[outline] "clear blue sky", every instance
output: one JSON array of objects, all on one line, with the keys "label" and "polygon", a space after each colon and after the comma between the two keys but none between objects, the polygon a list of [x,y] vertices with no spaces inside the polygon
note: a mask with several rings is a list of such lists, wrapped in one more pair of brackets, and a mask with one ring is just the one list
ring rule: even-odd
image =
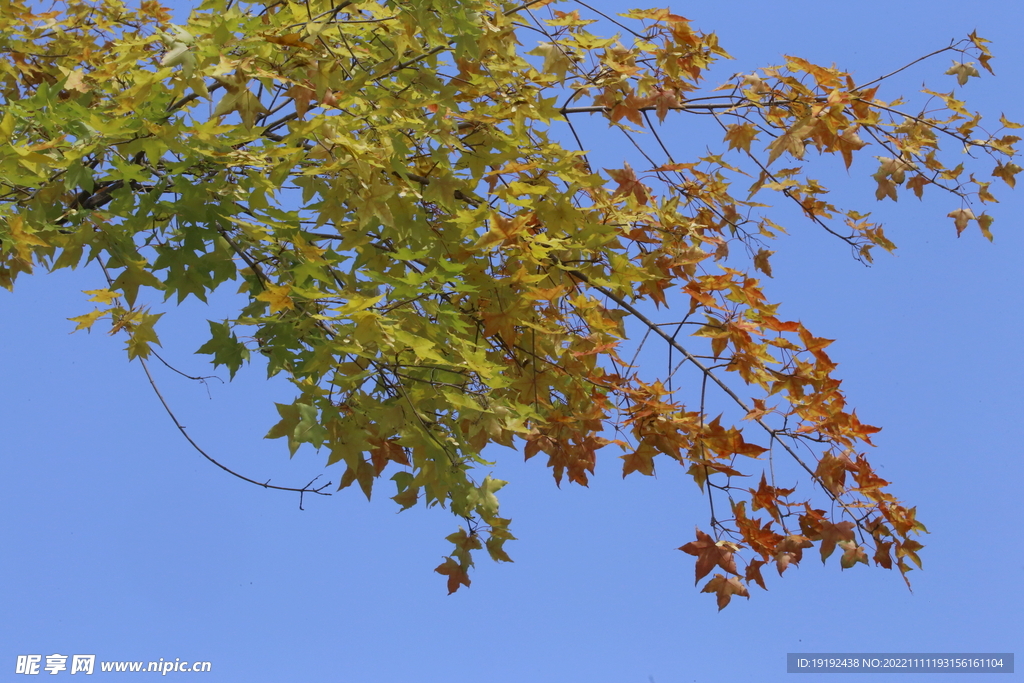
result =
[{"label": "clear blue sky", "polygon": [[[23,277],[13,294],[1,290],[0,444],[0,680],[12,680],[17,654],[95,654],[99,660],[207,660],[214,665],[208,681],[348,681],[361,683],[452,680],[662,683],[785,679],[786,652],[1012,652],[1024,642],[1024,561],[1019,532],[1024,465],[1024,375],[1020,354],[1024,329],[1024,195],[1001,188],[992,245],[971,228],[958,240],[947,213],[958,206],[940,195],[875,205],[867,157],[854,164],[849,198],[884,219],[899,251],[867,269],[851,260],[842,245],[802,223],[779,248],[768,292],[818,335],[838,339],[830,350],[851,403],[866,422],[884,427],[872,457],[899,496],[914,503],[930,531],[911,595],[897,573],[861,565],[841,573],[834,559],[824,568],[812,552],[799,567],[717,613],[713,598],[693,588],[693,559],[675,549],[708,521],[706,505],[681,469],[663,466],[657,479],[620,477],[620,461],[609,452],[588,489],[556,488],[539,458],[524,464],[519,453],[497,450],[495,476],[513,482],[502,491],[502,511],[513,518],[518,541],[507,546],[516,563],[497,565],[480,557],[471,588],[448,597],[434,568],[441,560],[454,522],[445,512],[415,508],[399,515],[386,496],[369,504],[356,489],[305,501],[240,482],[207,463],[181,439],[156,400],[138,364],[128,364],[120,341],[97,331],[72,335],[68,318],[92,310],[80,291],[104,286],[96,269]],[[1024,54],[1020,44],[1024,5],[986,0],[971,2],[740,2],[672,7],[702,29],[715,31],[736,60],[717,69],[718,79],[778,61],[784,52],[854,70],[861,77],[880,75],[974,30],[993,41],[997,78],[972,79],[966,93],[981,110],[1024,121]],[[300,485],[323,472],[323,457],[303,450],[290,462],[283,442],[260,439],[277,418],[272,403],[292,400],[288,385],[264,380],[259,367],[241,371],[233,383],[201,386],[156,367],[163,390],[198,442],[229,466],[277,484]],[[205,341],[206,320],[231,316],[228,296],[168,310],[162,324],[163,356],[190,374],[212,374],[194,350]],[[926,78],[937,90],[952,88],[944,57],[899,81],[909,94]]]}]

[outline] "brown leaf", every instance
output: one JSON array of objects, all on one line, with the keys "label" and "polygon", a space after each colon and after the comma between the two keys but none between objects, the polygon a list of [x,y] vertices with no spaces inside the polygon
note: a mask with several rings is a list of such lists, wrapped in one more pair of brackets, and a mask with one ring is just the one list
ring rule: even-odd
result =
[{"label": "brown leaf", "polygon": [[653,447],[646,442],[640,444],[636,451],[620,457],[624,460],[623,467],[623,479],[632,472],[636,471],[647,476],[653,476],[654,472],[654,464],[653,459],[657,452]]},{"label": "brown leaf", "polygon": [[618,185],[613,197],[632,194],[640,204],[645,205],[649,202],[649,194],[647,189],[637,178],[634,171],[628,163],[625,163],[623,169],[616,170],[610,169],[604,169]]},{"label": "brown leaf", "polygon": [[749,593],[746,588],[738,578],[734,577],[726,577],[720,574],[716,574],[714,578],[705,585],[701,592],[717,594],[717,601],[719,612],[730,603],[732,595],[738,595],[749,598]]},{"label": "brown leaf", "polygon": [[813,543],[804,536],[794,535],[790,535],[783,539],[777,546],[775,559],[780,577],[790,564],[798,565],[802,558],[802,553],[803,549],[813,547]]},{"label": "brown leaf", "polygon": [[834,524],[827,522],[822,523],[820,552],[823,563],[833,553],[837,543],[854,541],[854,523],[848,520]]},{"label": "brown leaf", "polygon": [[1015,188],[1015,175],[1021,172],[1022,168],[1014,163],[1011,162],[1006,164],[999,163],[996,168],[992,173],[993,176],[1001,178],[1010,188]]},{"label": "brown leaf", "polygon": [[461,585],[470,586],[471,582],[468,576],[467,570],[449,556],[446,561],[434,569],[435,572],[448,577],[447,582],[448,593],[449,595],[457,591]]},{"label": "brown leaf", "polygon": [[765,583],[760,571],[762,566],[766,564],[765,561],[754,559],[748,565],[745,571],[745,580],[749,583],[752,581],[756,582],[762,589],[767,590]]},{"label": "brown leaf", "polygon": [[772,277],[772,271],[769,257],[776,252],[761,248],[754,257],[754,267],[762,272],[767,276]]},{"label": "brown leaf", "polygon": [[733,574],[738,574],[733,554],[736,548],[734,544],[724,541],[715,542],[710,536],[697,529],[697,541],[692,541],[679,548],[679,550],[698,557],[695,569],[695,584],[716,566]]},{"label": "brown leaf", "polygon": [[674,92],[659,88],[649,99],[649,103],[654,105],[659,122],[663,122],[666,117],[669,110],[679,105],[678,100]]},{"label": "brown leaf", "polygon": [[852,540],[850,541],[842,541],[838,544],[844,551],[841,561],[841,567],[844,569],[850,568],[858,562],[868,564],[867,554],[864,548]]}]

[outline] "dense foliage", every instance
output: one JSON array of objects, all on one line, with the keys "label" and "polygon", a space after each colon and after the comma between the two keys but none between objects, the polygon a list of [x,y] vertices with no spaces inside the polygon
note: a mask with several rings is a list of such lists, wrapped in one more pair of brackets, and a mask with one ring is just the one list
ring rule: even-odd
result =
[{"label": "dense foliage", "polygon": [[[486,476],[492,443],[546,457],[556,481],[586,485],[598,458],[621,454],[623,474],[653,475],[656,461],[682,465],[713,506],[710,527],[680,549],[696,557],[696,580],[719,570],[704,587],[723,607],[773,564],[781,574],[815,544],[825,560],[839,547],[842,565],[919,566],[916,513],[892,495],[863,452],[874,432],[846,404],[823,338],[777,314],[778,304],[765,298],[754,271],[771,277],[772,240],[784,228],[771,218],[771,201],[791,204],[863,259],[895,247],[869,215],[831,205],[827,188],[807,173],[809,157],[832,156],[849,167],[855,155],[877,154],[877,199],[938,192],[958,233],[974,223],[990,240],[992,178],[1014,185],[1012,122],[988,126],[961,101],[958,89],[991,65],[987,42],[975,35],[928,55],[953,57],[945,92],[925,90],[921,104],[879,99],[880,89],[904,70],[867,82],[796,57],[707,89],[705,72],[727,54],[714,37],[667,10],[637,10],[612,18],[623,33],[607,39],[589,32],[599,15],[584,5],[476,0],[205,2],[181,26],[154,0],[133,9],[119,0],[71,0],[46,11],[19,0],[0,0],[0,283],[10,289],[20,274],[98,263],[107,286],[87,292],[98,307],[74,320],[82,330],[104,319],[127,338],[128,357],[145,362],[158,338],[152,291],[179,302],[228,285],[243,294],[236,318],[210,322],[211,339],[199,350],[234,375],[256,351],[294,383],[296,394],[267,436],[286,439],[291,453],[308,443],[344,468],[340,487],[357,484],[368,497],[390,476],[389,495],[403,508],[440,505],[464,520],[442,565],[450,593],[467,584],[474,549],[509,562],[504,543],[514,537],[495,497],[505,482]],[[597,115],[641,146],[632,166],[592,168],[586,150],[604,142],[582,136],[574,121]],[[695,114],[714,119],[724,140],[705,140],[719,152],[678,162],[661,124],[683,129]],[[733,405],[717,417],[707,414],[712,391]],[[812,484],[787,489],[799,474]]]}]

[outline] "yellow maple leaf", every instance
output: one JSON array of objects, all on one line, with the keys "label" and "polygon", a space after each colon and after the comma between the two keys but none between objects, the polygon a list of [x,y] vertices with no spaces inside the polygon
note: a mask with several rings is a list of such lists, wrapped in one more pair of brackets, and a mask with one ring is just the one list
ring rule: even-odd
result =
[{"label": "yellow maple leaf", "polygon": [[122,295],[120,293],[105,289],[98,289],[96,290],[83,290],[83,293],[90,295],[89,301],[97,302],[105,304],[109,304]]},{"label": "yellow maple leaf", "polygon": [[946,75],[954,75],[957,77],[958,85],[962,86],[966,84],[969,77],[979,77],[980,75],[973,62],[967,63],[955,63],[950,69],[945,72]]},{"label": "yellow maple leaf", "polygon": [[754,125],[746,123],[744,124],[737,124],[728,126],[724,140],[729,142],[729,149],[738,149],[749,152],[750,148],[750,143],[758,136],[758,131]]},{"label": "yellow maple leaf", "polygon": [[975,219],[975,215],[970,208],[962,208],[951,212],[946,216],[953,218],[958,235],[959,236],[967,226],[969,221]]},{"label": "yellow maple leaf", "polygon": [[268,283],[264,291],[255,297],[257,300],[264,301],[270,304],[270,310],[272,314],[284,310],[294,310],[295,307],[294,302],[289,295],[292,288],[288,285],[279,286]]}]

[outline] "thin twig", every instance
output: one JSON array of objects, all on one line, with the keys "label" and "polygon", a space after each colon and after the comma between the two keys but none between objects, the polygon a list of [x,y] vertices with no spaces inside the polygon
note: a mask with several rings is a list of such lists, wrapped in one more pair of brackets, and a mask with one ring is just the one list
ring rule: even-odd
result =
[{"label": "thin twig", "polygon": [[315,493],[319,495],[329,496],[333,495],[323,490],[330,486],[334,482],[329,482],[318,488],[309,488],[316,481],[316,477],[302,488],[286,487],[269,484],[269,480],[262,482],[257,481],[232,470],[216,460],[200,447],[192,438],[173,412],[157,386],[146,361],[140,355],[139,359],[153,390],[167,413],[176,427],[193,448],[209,461],[226,472],[238,478],[266,489],[270,489],[300,493],[300,509],[302,509],[302,495],[307,492]]}]

